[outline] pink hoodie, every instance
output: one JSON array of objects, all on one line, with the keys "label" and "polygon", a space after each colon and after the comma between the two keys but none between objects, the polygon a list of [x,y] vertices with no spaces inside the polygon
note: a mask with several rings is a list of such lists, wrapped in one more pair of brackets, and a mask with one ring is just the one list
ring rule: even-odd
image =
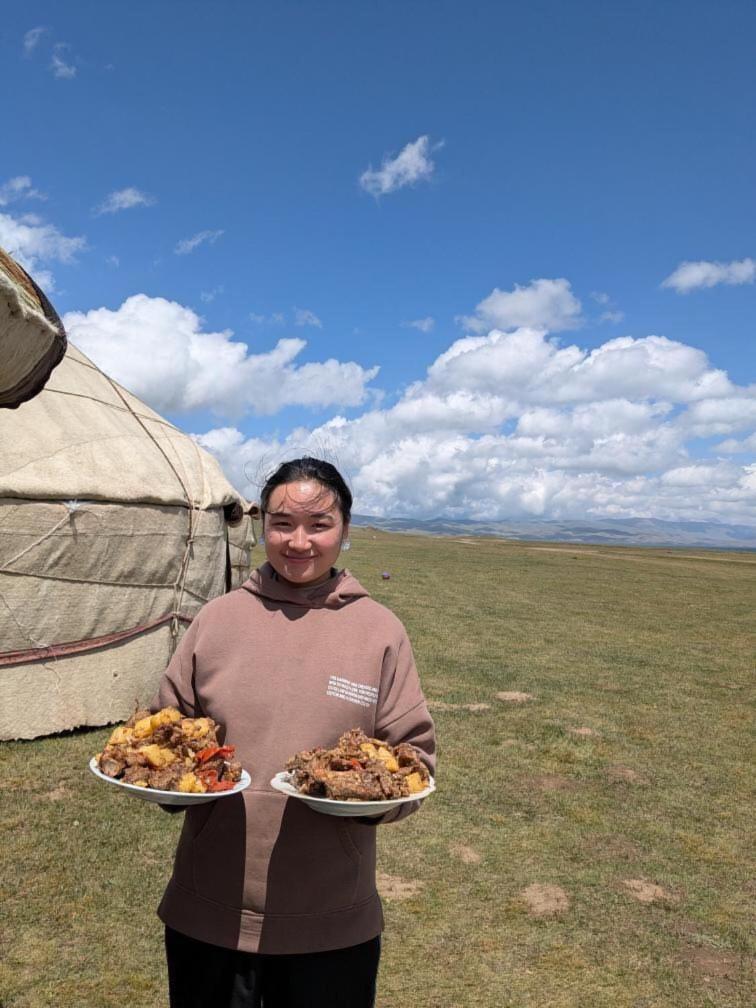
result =
[{"label": "pink hoodie", "polygon": [[345,947],[369,940],[383,929],[382,909],[375,885],[375,823],[400,819],[419,807],[420,802],[406,804],[376,821],[327,816],[273,790],[269,781],[297,751],[335,744],[340,734],[355,726],[394,745],[406,740],[419,748],[433,773],[435,745],[433,725],[421,689],[408,638],[400,620],[371,597],[346,570],[314,588],[295,588],[280,580],[267,562],[239,589],[208,603],[194,619],[164,674],[152,709],[174,704],[188,716],[210,716],[225,728],[225,743],[236,745],[236,755],[253,780],[242,794],[188,808],[176,855],[174,870],[158,912],[165,924],[192,937],[221,946],[270,953],[302,953]]}]

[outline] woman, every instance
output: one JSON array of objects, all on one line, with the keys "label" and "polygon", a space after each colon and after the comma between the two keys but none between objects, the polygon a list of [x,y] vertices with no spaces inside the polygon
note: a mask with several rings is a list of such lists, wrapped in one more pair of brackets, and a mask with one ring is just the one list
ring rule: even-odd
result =
[{"label": "woman", "polygon": [[210,716],[225,728],[225,739],[253,780],[241,794],[189,808],[176,854],[174,870],[158,912],[166,927],[166,945],[172,1008],[365,1008],[373,1006],[383,918],[375,883],[375,825],[404,818],[421,803],[407,803],[379,818],[343,818],[322,814],[271,789],[269,781],[297,751],[335,744],[342,732],[357,727],[394,745],[406,741],[416,746],[433,773],[435,745],[433,725],[422,693],[406,632],[396,616],[372,599],[348,571],[333,568],[348,534],[352,496],[339,472],[329,463],[306,457],[282,464],[262,489],[261,504],[267,561],[241,588],[208,603],[192,621],[164,675],[152,709],[172,704],[188,716]]}]

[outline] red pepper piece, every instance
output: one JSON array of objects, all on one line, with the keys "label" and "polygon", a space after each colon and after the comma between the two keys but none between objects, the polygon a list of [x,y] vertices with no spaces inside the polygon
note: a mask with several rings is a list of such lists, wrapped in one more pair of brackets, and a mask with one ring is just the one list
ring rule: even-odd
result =
[{"label": "red pepper piece", "polygon": [[235,748],[232,744],[218,747],[208,747],[202,750],[197,754],[196,758],[199,763],[203,763],[215,756],[220,756],[226,759],[234,754]]},{"label": "red pepper piece", "polygon": [[221,781],[217,781],[209,785],[208,786],[208,792],[217,792],[231,790],[235,786],[233,781],[227,780],[223,780]]}]

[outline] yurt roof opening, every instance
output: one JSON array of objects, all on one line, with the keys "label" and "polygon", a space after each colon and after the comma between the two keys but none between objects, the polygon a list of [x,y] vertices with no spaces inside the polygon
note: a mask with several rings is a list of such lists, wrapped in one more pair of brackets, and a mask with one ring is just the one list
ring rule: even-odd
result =
[{"label": "yurt roof opening", "polygon": [[0,739],[31,738],[83,725],[101,725],[128,717],[137,701],[146,704],[186,625],[205,602],[241,584],[249,574],[254,535],[248,502],[229,484],[215,458],[100,370],[71,343],[40,393],[13,409],[0,411]]}]

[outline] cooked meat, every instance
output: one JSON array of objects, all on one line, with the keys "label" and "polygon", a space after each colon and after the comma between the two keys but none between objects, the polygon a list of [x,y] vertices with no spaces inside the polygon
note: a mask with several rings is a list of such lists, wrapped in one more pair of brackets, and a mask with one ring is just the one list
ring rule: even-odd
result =
[{"label": "cooked meat", "polygon": [[149,772],[148,781],[151,788],[159,790],[175,790],[177,784],[184,772],[185,767],[170,766],[160,769],[153,770]]},{"label": "cooked meat", "polygon": [[[174,708],[165,708],[155,714],[138,709],[125,725],[115,728],[98,761],[100,769],[108,776],[135,784],[144,784],[158,790],[182,790],[202,793],[227,790],[230,784],[240,780],[242,771],[240,763],[230,761],[234,753],[234,746],[219,747],[217,742],[219,726],[209,717],[185,718]],[[186,777],[195,779],[192,787],[186,787]]]},{"label": "cooked meat", "polygon": [[149,783],[150,771],[146,766],[133,765],[127,767],[124,772],[122,778],[124,782],[131,784],[136,784],[141,782],[145,782]]},{"label": "cooked meat", "polygon": [[377,775],[369,771],[348,770],[350,771],[333,771],[326,773],[323,783],[328,797],[337,800],[355,800],[372,801],[384,799],[385,794]]},{"label": "cooked meat", "polygon": [[343,734],[333,749],[317,748],[300,752],[287,761],[286,768],[290,773],[293,785],[303,794],[328,797],[335,800],[372,801],[405,797],[420,789],[420,783],[427,784],[430,778],[417,750],[404,742],[395,748],[378,739],[368,737],[361,729],[355,728]]},{"label": "cooked meat", "polygon": [[229,779],[236,782],[240,780],[241,776],[242,768],[240,763],[235,761],[227,761],[224,776],[225,779]]},{"label": "cooked meat", "polygon": [[107,756],[103,753],[100,759],[99,766],[101,772],[110,777],[116,778],[122,773],[125,763],[109,755]]}]

